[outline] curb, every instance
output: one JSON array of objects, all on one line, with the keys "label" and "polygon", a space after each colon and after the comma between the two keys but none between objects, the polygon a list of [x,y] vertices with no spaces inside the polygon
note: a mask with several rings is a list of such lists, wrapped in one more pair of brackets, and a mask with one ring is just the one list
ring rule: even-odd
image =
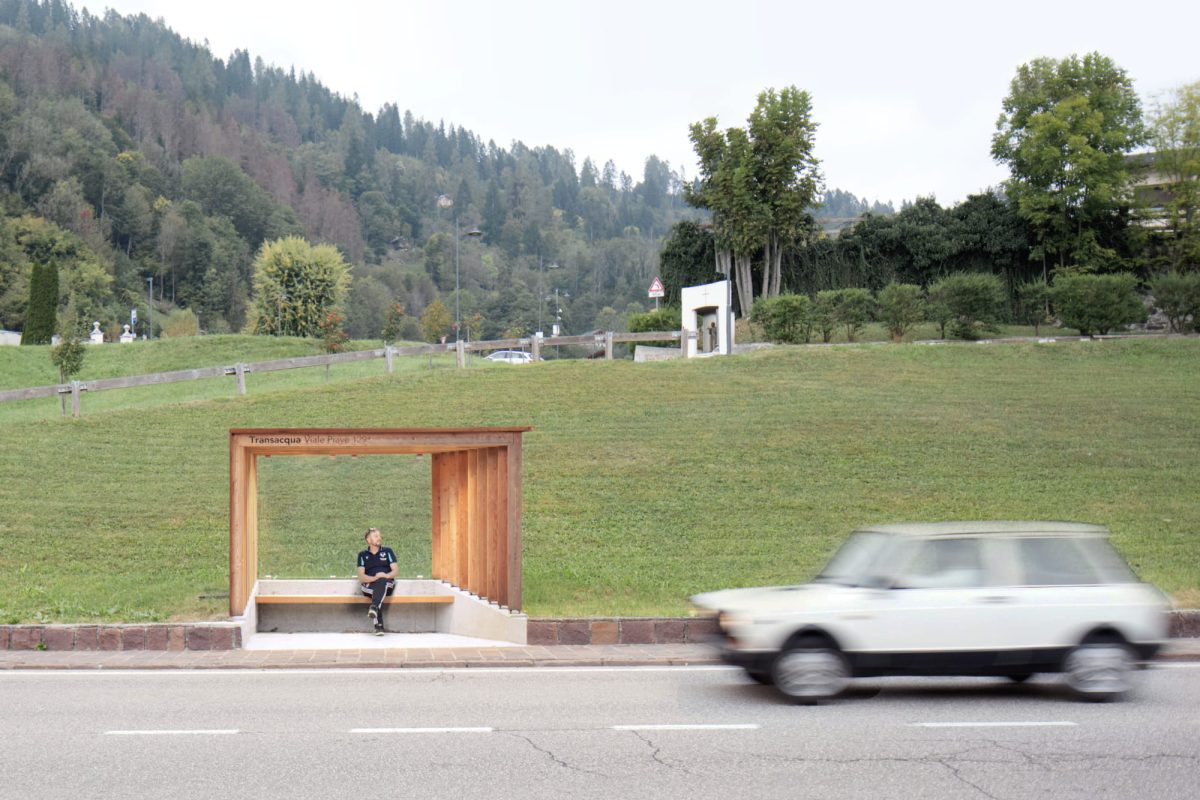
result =
[{"label": "curb", "polygon": [[[117,624],[0,625],[0,651],[101,652],[169,652],[240,651],[242,646],[241,624],[232,622],[195,622],[189,623]],[[527,646],[535,646],[694,645],[707,643],[720,632],[714,617],[595,617],[591,618],[529,618],[527,629]],[[1195,639],[1200,651],[1200,609],[1177,609],[1169,613],[1169,635],[1172,640]]]}]

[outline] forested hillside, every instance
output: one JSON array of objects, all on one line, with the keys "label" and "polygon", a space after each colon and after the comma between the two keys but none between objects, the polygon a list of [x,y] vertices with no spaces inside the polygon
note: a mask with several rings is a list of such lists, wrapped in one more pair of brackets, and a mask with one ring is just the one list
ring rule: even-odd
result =
[{"label": "forested hillside", "polygon": [[351,336],[377,338],[392,304],[401,304],[410,321],[407,334],[419,335],[415,320],[435,298],[453,307],[456,221],[458,229],[462,317],[475,319],[478,335],[527,334],[553,313],[555,289],[565,331],[618,326],[624,314],[646,306],[646,288],[657,271],[660,241],[675,221],[703,216],[682,199],[681,177],[670,165],[651,155],[638,178],[553,146],[499,145],[471,131],[403,111],[404,76],[397,76],[396,101],[373,112],[329,90],[311,72],[269,65],[242,49],[225,58],[176,34],[161,21],[107,12],[102,18],[59,0],[0,0],[0,327],[21,330],[29,294],[30,264],[53,260],[60,274],[61,304],[114,332],[136,306],[141,330],[147,322],[147,294],[152,278],[156,323],[189,309],[209,333],[243,329],[251,306],[253,259],[263,242],[291,234],[337,246],[353,270],[344,310]]}]

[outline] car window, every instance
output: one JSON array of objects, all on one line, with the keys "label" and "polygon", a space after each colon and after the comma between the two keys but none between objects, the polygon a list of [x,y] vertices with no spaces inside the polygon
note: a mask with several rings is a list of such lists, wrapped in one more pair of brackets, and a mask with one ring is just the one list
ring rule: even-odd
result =
[{"label": "car window", "polygon": [[872,532],[855,532],[845,541],[815,580],[819,582],[826,582],[854,586],[863,585],[872,578],[882,574],[880,570],[886,562],[885,553],[890,550],[895,538]]},{"label": "car window", "polygon": [[1130,567],[1107,539],[1098,538],[1079,539],[1078,543],[1089,557],[1091,562],[1099,571],[1102,580],[1107,583],[1135,583],[1139,580]]},{"label": "car window", "polygon": [[982,555],[980,541],[975,538],[939,538],[915,542],[915,552],[896,584],[897,588],[963,588],[989,585]]},{"label": "car window", "polygon": [[1044,538],[1023,538],[1019,540],[1018,550],[1024,574],[1024,584],[1032,586],[1085,585],[1100,583],[1099,577],[1076,540],[1064,537],[1048,537]]}]

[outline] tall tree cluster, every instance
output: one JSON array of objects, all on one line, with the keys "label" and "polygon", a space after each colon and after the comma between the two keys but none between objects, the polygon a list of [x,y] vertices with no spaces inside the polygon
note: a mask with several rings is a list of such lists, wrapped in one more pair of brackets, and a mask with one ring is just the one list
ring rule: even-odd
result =
[{"label": "tall tree cluster", "polygon": [[761,92],[745,128],[718,129],[718,120],[713,116],[690,126],[690,137],[700,161],[700,182],[684,191],[690,203],[712,211],[718,272],[728,277],[732,274],[741,309],[751,308],[755,294],[755,272],[760,296],[776,296],[781,290],[783,249],[803,242],[815,228],[809,210],[822,186],[819,164],[813,152],[816,128],[809,94],[792,86],[777,92],[772,88]]}]

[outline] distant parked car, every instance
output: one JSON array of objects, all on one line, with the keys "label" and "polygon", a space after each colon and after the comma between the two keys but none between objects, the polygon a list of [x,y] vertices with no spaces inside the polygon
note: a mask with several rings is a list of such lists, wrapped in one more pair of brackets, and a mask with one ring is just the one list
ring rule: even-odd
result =
[{"label": "distant parked car", "polygon": [[523,351],[503,350],[492,352],[486,359],[493,362],[513,364],[526,364],[531,363],[534,361],[532,354]]},{"label": "distant parked car", "polygon": [[815,580],[803,585],[723,590],[694,596],[693,605],[718,615],[723,659],[744,668],[755,681],[773,684],[790,699],[809,703],[838,694],[853,676],[942,675],[1001,676],[1021,683],[1037,673],[1064,673],[1069,686],[1085,697],[1104,700],[1125,693],[1137,660],[1151,658],[1167,635],[1167,599],[1160,591],[1139,581],[1110,543],[1103,526],[1058,522],[948,522],[873,526],[854,531]]}]

